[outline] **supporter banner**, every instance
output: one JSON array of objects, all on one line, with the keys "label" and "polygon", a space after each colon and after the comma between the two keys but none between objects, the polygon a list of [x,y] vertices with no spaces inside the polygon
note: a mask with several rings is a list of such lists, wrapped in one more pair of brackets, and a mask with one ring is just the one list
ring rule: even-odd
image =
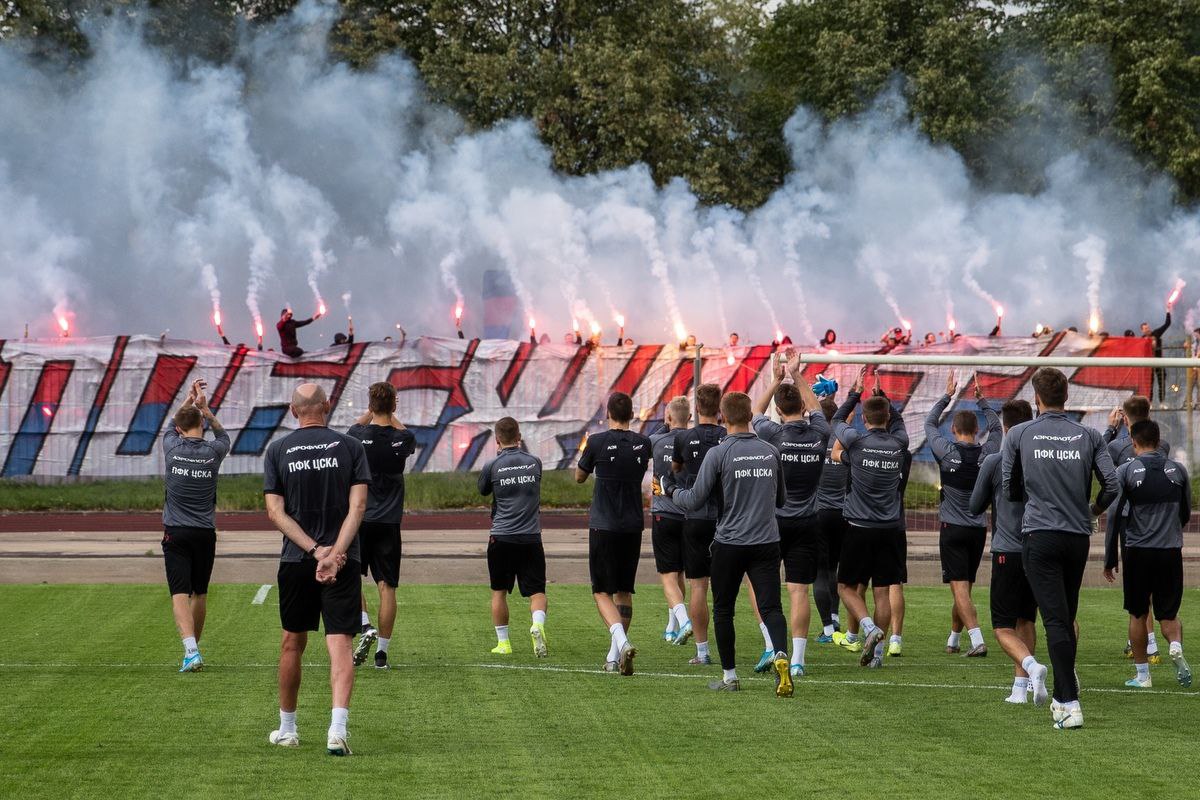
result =
[{"label": "supporter banner", "polygon": [[[490,426],[503,415],[519,420],[527,447],[551,469],[573,466],[584,433],[602,428],[606,397],[615,390],[633,394],[636,409],[650,409],[649,429],[661,416],[663,404],[692,387],[696,362],[673,345],[583,347],[498,340],[421,339],[400,347],[391,342],[359,343],[313,352],[294,360],[278,354],[199,342],[123,336],[93,339],[0,341],[0,452],[3,477],[148,476],[161,474],[160,435],[193,379],[208,381],[211,405],[234,441],[225,473],[257,473],[267,444],[294,428],[287,406],[295,384],[309,380],[323,385],[334,405],[331,425],[344,430],[364,411],[369,384],[387,380],[399,389],[399,416],[416,434],[419,446],[410,468],[420,472],[477,469],[494,450]],[[1043,339],[969,338],[931,347],[934,352],[991,355],[1150,356],[1148,340],[1124,338],[1095,339],[1064,332]],[[1073,371],[1070,405],[1089,424],[1104,427],[1106,414],[1131,392],[1147,393],[1151,382],[1150,369],[1084,368]],[[923,448],[922,417],[945,389],[945,368],[887,368],[879,369],[877,379],[902,409],[919,459]],[[704,350],[700,365],[702,380],[757,396],[765,384],[776,347],[764,345]],[[1017,396],[1032,400],[1031,369],[986,367],[978,372],[986,394],[999,402]],[[823,370],[847,388],[859,368],[810,366],[805,371],[810,379]],[[955,408],[974,408],[968,371],[960,371],[963,384]],[[842,352],[875,351],[875,345],[847,345]]]}]

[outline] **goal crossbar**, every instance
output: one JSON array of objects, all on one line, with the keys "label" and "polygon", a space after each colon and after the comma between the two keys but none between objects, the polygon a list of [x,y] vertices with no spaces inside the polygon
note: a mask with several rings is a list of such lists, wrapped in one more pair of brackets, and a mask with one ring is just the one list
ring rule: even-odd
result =
[{"label": "goal crossbar", "polygon": [[931,366],[1002,367],[1099,367],[1200,369],[1200,359],[1177,357],[1106,357],[1050,356],[991,356],[984,354],[966,355],[904,354],[846,353],[827,352],[823,353],[800,353],[801,363],[902,366],[909,365]]}]

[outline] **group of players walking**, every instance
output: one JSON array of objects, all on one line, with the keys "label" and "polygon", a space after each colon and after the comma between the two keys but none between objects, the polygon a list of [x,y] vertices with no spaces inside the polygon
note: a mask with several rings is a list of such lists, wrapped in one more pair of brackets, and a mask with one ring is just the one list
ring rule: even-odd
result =
[{"label": "group of players walking", "polygon": [[[746,582],[765,645],[755,671],[773,673],[776,696],[789,697],[806,670],[811,590],[822,625],[817,640],[858,653],[861,666],[875,668],[902,652],[903,584],[907,581],[904,494],[912,461],[904,419],[878,385],[865,399],[862,373],[840,406],[816,396],[793,359],[775,364],[768,389],[754,405],[748,395],[705,384],[695,390],[696,425],[686,397],[669,402],[660,431],[635,433],[632,398],[616,392],[607,401],[607,430],[587,438],[574,473],[579,483],[595,478],[589,520],[589,566],[594,602],[609,635],[604,670],[632,676],[637,649],[628,639],[644,526],[642,480],[652,470],[652,543],[669,614],[663,638],[674,645],[696,644],[690,664],[710,665],[708,596],[722,675],[709,689],[739,692],[734,615],[739,589]],[[961,652],[960,633],[968,633],[967,657],[985,657],[988,652],[971,594],[985,547],[988,508],[992,527],[991,619],[996,640],[1015,664],[1011,703],[1046,702],[1048,668],[1035,658],[1035,617],[1041,612],[1053,676],[1052,718],[1056,729],[1083,725],[1075,660],[1079,632],[1075,617],[1095,518],[1108,509],[1104,577],[1113,582],[1121,564],[1135,688],[1151,687],[1149,664],[1158,659],[1150,609],[1161,626],[1180,685],[1191,686],[1178,615],[1183,589],[1182,530],[1191,513],[1190,483],[1185,468],[1171,459],[1144,396],[1128,399],[1102,435],[1066,414],[1067,378],[1057,369],[1041,368],[1031,378],[1039,414],[1025,400],[1009,400],[997,414],[975,385],[975,400],[987,424],[982,442],[975,410],[956,411],[947,437],[941,430],[942,415],[961,397],[954,376],[924,422],[926,439],[940,470],[939,547],[944,582],[952,589],[952,622],[946,652]],[[354,667],[365,662],[373,645],[376,668],[386,668],[399,573],[405,461],[415,450],[415,438],[395,417],[396,393],[388,382],[369,389],[369,409],[345,435],[326,427],[331,407],[319,385],[298,385],[290,405],[299,427],[269,446],[263,466],[267,514],[284,537],[278,577],[282,639],[279,672],[280,726],[268,737],[273,744],[297,747],[296,706],[307,634],[324,624],[333,699],[326,749],[334,755],[349,755],[346,728]],[[167,472],[163,548],[174,614],[185,651],[181,673],[203,668],[199,647],[215,547],[216,476],[230,439],[207,406],[203,381],[196,382],[163,438]],[[530,601],[530,642],[537,658],[548,654],[546,568],[539,521],[542,462],[524,450],[518,421],[506,416],[494,426],[498,452],[479,473],[479,492],[493,501],[487,554],[497,655],[512,654],[508,597],[515,587]],[[380,588],[379,628],[370,625],[361,584],[369,573]],[[790,609],[784,618],[780,564]],[[838,604],[848,612],[844,631]]]}]

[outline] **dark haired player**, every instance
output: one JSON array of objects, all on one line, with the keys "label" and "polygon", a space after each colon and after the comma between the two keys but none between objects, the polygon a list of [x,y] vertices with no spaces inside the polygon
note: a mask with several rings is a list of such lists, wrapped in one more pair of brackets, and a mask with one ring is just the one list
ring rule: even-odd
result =
[{"label": "dark haired player", "polygon": [[372,476],[365,515],[359,530],[362,575],[366,577],[369,570],[379,590],[379,630],[371,627],[363,596],[361,616],[361,635],[353,657],[354,666],[359,666],[365,661],[372,643],[378,641],[373,665],[380,670],[388,668],[388,652],[397,612],[396,597],[402,552],[401,524],[403,519],[405,486],[404,470],[408,458],[415,452],[415,436],[396,418],[397,397],[395,387],[387,382],[376,382],[368,388],[368,409],[346,433],[363,444]]},{"label": "dark haired player", "polygon": [[926,440],[939,467],[940,483],[939,519],[940,523],[939,546],[943,582],[949,584],[952,594],[952,614],[951,631],[945,648],[949,654],[960,651],[959,639],[963,628],[967,629],[971,645],[966,657],[985,657],[987,650],[971,595],[986,542],[986,518],[970,511],[970,500],[984,457],[999,452],[1002,434],[1000,419],[984,398],[977,377],[975,381],[975,399],[988,422],[987,439],[982,445],[976,441],[978,422],[975,411],[959,410],[952,420],[953,440],[942,434],[939,428],[941,416],[957,394],[958,386],[955,374],[951,370],[944,395],[931,409],[924,422]]},{"label": "dark haired player", "polygon": [[[990,505],[992,509],[992,564],[990,606],[993,631],[999,644],[1014,663],[1014,681],[1007,703],[1024,704],[1031,690],[1036,705],[1043,705],[1047,699],[1046,680],[1048,669],[1035,659],[1037,605],[1023,567],[1021,522],[1024,512],[1024,503],[1011,501],[1003,492],[1001,454],[993,453],[984,458],[970,501],[970,513],[983,514]],[[1033,419],[1032,407],[1026,400],[1009,400],[1002,406],[1001,415],[1004,434],[1018,425]]]},{"label": "dark haired player", "polygon": [[[684,553],[684,569],[691,591],[688,611],[693,628],[697,653],[690,663],[699,665],[711,663],[708,638],[709,618],[708,596],[710,575],[711,547],[717,526],[718,506],[715,499],[694,509],[686,510],[683,531]],[[689,488],[694,484],[705,455],[725,437],[726,429],[718,423],[721,394],[720,388],[714,384],[702,384],[695,390],[695,408],[697,424],[676,434],[672,455],[676,483],[682,488]]]},{"label": "dark haired player", "polygon": [[[163,436],[163,451],[165,464],[162,549],[174,619],[183,644],[184,656],[180,672],[196,672],[203,668],[204,663],[198,648],[206,617],[207,592],[215,557],[215,515],[218,470],[230,447],[230,438],[207,405],[204,381],[196,380]],[[207,420],[215,439],[206,441],[203,426]]]},{"label": "dark haired player", "polygon": [[[730,392],[722,398],[720,407],[730,434],[709,452],[691,489],[677,488],[671,475],[662,489],[684,510],[703,506],[714,494],[721,498],[722,511],[712,546],[712,584],[714,600],[714,621],[723,678],[708,685],[714,691],[737,691],[741,688],[736,671],[734,615],[736,600],[743,578],[749,577],[758,609],[773,642],[785,641],[786,629],[780,598],[780,556],[778,527],[775,512],[787,499],[779,453],[772,445],[759,439],[750,429],[752,414],[750,398],[744,393]],[[791,697],[794,690],[786,652],[776,650],[771,658],[777,697]]]},{"label": "dark haired player", "polygon": [[643,502],[641,484],[652,457],[652,444],[648,438],[630,430],[633,408],[630,396],[616,391],[607,402],[608,430],[590,436],[575,470],[576,481],[583,484],[594,471],[596,479],[589,515],[589,563],[593,596],[599,613],[610,632],[610,648],[604,667],[606,671],[617,671],[626,676],[633,674],[633,660],[637,653],[627,636],[633,613],[632,601],[644,527]]},{"label": "dark haired player", "polygon": [[1183,593],[1182,528],[1190,520],[1191,506],[1190,482],[1185,467],[1159,453],[1160,433],[1158,424],[1148,419],[1132,424],[1130,433],[1136,458],[1117,468],[1119,488],[1116,531],[1106,537],[1104,576],[1110,582],[1116,580],[1118,541],[1123,569],[1124,605],[1129,614],[1129,636],[1133,648],[1136,676],[1125,683],[1131,688],[1151,688],[1147,630],[1151,603],[1164,635],[1169,641],[1169,654],[1176,668],[1178,682],[1186,688],[1192,684],[1191,670],[1183,654],[1181,622],[1177,619]]},{"label": "dark haired player", "polygon": [[517,584],[522,596],[529,598],[532,623],[529,631],[535,656],[541,658],[547,657],[546,616],[547,608],[545,559],[540,526],[540,493],[543,463],[537,457],[521,450],[521,435],[518,422],[513,417],[503,417],[495,424],[495,435],[499,453],[483,467],[478,480],[479,492],[485,496],[492,495],[491,525],[487,555],[491,591],[491,610],[498,644],[491,652],[498,655],[512,654],[507,596]]},{"label": "dark haired player", "polygon": [[[684,568],[684,512],[664,495],[656,493],[651,498],[652,538],[656,567],[659,574],[668,608],[668,622],[663,639],[674,644],[685,645],[693,634],[693,627],[687,613]],[[664,420],[666,427],[650,434],[653,453],[652,473],[660,483],[672,470],[674,445],[677,431],[687,429],[691,414],[687,398],[679,395],[668,404]]]},{"label": "dark haired player", "polygon": [[[847,425],[846,419],[861,400],[864,373],[860,373],[846,400],[835,415],[833,433],[840,444],[842,461],[849,467],[849,488],[843,513],[849,526],[843,544],[838,573],[839,592],[842,602],[859,623],[864,638],[860,660],[862,666],[882,666],[882,643],[891,620],[890,586],[902,582],[904,538],[901,486],[909,440],[902,415],[894,412],[887,397],[877,393],[863,403],[864,434]],[[870,616],[858,587],[871,584],[875,606],[875,619]]]},{"label": "dark haired player", "polygon": [[326,427],[331,406],[321,386],[306,382],[294,390],[290,408],[300,427],[269,445],[264,461],[264,492],[268,516],[284,537],[278,576],[280,615],[283,630],[279,668],[280,727],[268,736],[273,745],[299,747],[296,713],[302,670],[302,658],[310,631],[316,631],[323,621],[330,666],[332,710],[326,748],[331,755],[349,756],[347,717],[354,679],[351,644],[359,625],[361,602],[361,576],[357,535],[367,504],[370,474],[366,453],[360,441]]},{"label": "dark haired player", "polygon": [[[1054,677],[1052,715],[1055,729],[1076,729],[1084,725],[1075,672],[1077,637],[1074,627],[1080,589],[1088,554],[1093,519],[1117,495],[1117,476],[1099,432],[1075,422],[1063,411],[1069,394],[1066,376],[1057,369],[1044,367],[1037,370],[1031,379],[1039,412],[1038,418],[1010,429],[1002,447],[1004,493],[1014,502],[1026,501],[1021,530],[1025,538],[1022,555],[1023,565],[1043,620]],[[1095,503],[1089,506],[1093,476],[1102,483]]]},{"label": "dark haired player", "polygon": [[[817,509],[817,497],[825,455],[830,435],[830,426],[812,389],[801,375],[799,355],[785,365],[777,360],[772,381],[756,404],[752,425],[755,434],[779,450],[787,501],[776,513],[786,586],[790,602],[790,623],[792,638],[790,674],[794,678],[805,675],[805,656],[811,617],[809,588],[815,581],[820,561],[820,533]],[[776,423],[765,416],[772,399],[784,423]],[[785,369],[792,379],[792,383],[783,383]]]}]

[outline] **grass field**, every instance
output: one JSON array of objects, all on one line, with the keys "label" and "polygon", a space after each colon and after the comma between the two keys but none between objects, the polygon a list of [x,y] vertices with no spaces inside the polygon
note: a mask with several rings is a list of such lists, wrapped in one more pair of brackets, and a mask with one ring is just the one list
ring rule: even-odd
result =
[{"label": "grass field", "polygon": [[[162,508],[163,486],[161,479],[68,482],[53,484],[37,484],[24,481],[0,480],[0,510],[19,512],[48,511],[156,511]],[[411,510],[434,510],[482,508],[487,505],[477,490],[478,473],[414,473],[406,477],[406,509]],[[543,508],[586,509],[591,501],[593,481],[577,485],[570,470],[548,470],[543,474],[542,503]],[[254,511],[263,509],[262,478],[256,475],[223,475],[219,477],[218,509],[225,511]],[[930,508],[936,505],[937,492],[930,485],[911,482],[906,500],[909,508]]]},{"label": "grass field", "polygon": [[[810,645],[810,671],[791,700],[775,699],[769,682],[750,673],[761,644],[751,613],[739,607],[741,694],[709,694],[704,687],[716,670],[683,664],[692,651],[661,642],[662,602],[658,588],[645,585],[637,596],[633,639],[641,651],[632,679],[597,671],[608,644],[584,586],[550,586],[550,660],[536,662],[523,637],[514,636],[517,653],[505,659],[488,654],[492,642],[485,587],[401,587],[401,627],[392,644],[392,671],[360,670],[349,722],[355,756],[337,760],[323,753],[329,694],[322,641],[311,642],[298,716],[303,747],[289,751],[267,745],[266,734],[277,725],[275,678],[279,625],[273,589],[265,605],[250,605],[257,586],[215,585],[203,648],[209,667],[200,674],[177,675],[178,648],[162,586],[0,586],[0,716],[7,722],[0,743],[0,797],[225,797],[312,798],[335,797],[809,797],[944,798],[1200,796],[1194,753],[1200,692],[1181,690],[1169,665],[1154,668],[1155,690],[1135,693],[1120,686],[1132,669],[1120,653],[1125,638],[1119,591],[1086,589],[1080,616],[1084,635],[1080,659],[1086,729],[1067,732],[1051,730],[1049,709],[1006,705],[1011,670],[998,648],[980,662],[942,654],[948,611],[943,589],[911,589],[904,656],[870,672],[831,645]],[[1188,589],[1183,614],[1200,606],[1200,592]],[[517,604],[513,630],[522,630],[528,614]]]}]

